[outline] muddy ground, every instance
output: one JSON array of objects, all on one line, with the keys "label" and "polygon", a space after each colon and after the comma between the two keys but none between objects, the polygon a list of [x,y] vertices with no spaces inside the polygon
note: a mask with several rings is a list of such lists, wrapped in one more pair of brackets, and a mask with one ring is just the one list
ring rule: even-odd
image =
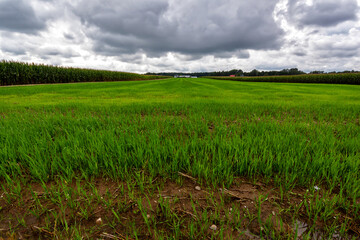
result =
[{"label": "muddy ground", "polygon": [[[219,187],[210,187],[199,183],[195,178],[179,172],[180,178],[176,181],[159,177],[147,180],[116,181],[104,178],[68,182],[64,181],[53,181],[45,184],[28,182],[21,186],[21,192],[18,185],[11,189],[11,185],[4,183],[0,193],[0,239],[142,239],[204,239],[332,239],[360,239],[360,222],[353,220],[351,214],[339,208],[334,210],[332,220],[323,221],[319,218],[314,220],[309,214],[309,210],[302,203],[306,196],[321,198],[325,189],[320,188],[313,190],[299,187],[283,193],[270,182],[260,181],[251,181],[239,177],[229,188]],[[346,221],[345,230],[346,234],[341,235],[339,228]]]}]

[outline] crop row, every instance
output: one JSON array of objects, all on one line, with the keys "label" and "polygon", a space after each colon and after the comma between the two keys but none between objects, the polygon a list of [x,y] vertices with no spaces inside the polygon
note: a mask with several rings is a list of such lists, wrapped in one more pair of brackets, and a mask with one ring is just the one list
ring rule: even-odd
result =
[{"label": "crop row", "polygon": [[95,70],[75,68],[70,68],[54,66],[42,65],[31,63],[25,63],[9,61],[0,61],[0,86],[9,85],[38,84],[55,83],[91,82],[114,81],[144,80],[167,78],[163,76],[143,75],[132,73],[121,72],[101,70]]},{"label": "crop row", "polygon": [[255,82],[274,82],[297,83],[315,83],[338,84],[345,84],[360,85],[360,73],[342,73],[340,74],[309,74],[289,76],[272,76],[250,77],[206,77],[208,78],[222,80],[244,81]]}]

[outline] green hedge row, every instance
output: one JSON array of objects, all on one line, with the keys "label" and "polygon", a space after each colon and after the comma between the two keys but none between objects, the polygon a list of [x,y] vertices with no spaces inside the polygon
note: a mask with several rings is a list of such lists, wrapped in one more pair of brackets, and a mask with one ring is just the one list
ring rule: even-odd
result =
[{"label": "green hedge row", "polygon": [[25,63],[10,61],[0,61],[0,85],[11,85],[34,84],[57,83],[91,82],[112,81],[147,80],[165,78],[169,78],[164,76],[157,76],[143,75],[131,73],[120,72],[100,70],[95,70],[75,68],[71,68],[52,66],[29,63]]},{"label": "green hedge row", "polygon": [[309,74],[289,76],[272,76],[250,77],[208,77],[206,78],[225,80],[241,81],[258,82],[274,82],[297,83],[316,83],[339,84],[347,84],[360,85],[360,73],[340,73],[338,74]]}]

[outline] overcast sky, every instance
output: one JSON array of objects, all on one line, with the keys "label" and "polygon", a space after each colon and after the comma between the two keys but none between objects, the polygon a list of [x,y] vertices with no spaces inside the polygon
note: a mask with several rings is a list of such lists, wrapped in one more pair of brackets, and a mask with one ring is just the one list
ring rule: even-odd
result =
[{"label": "overcast sky", "polygon": [[0,59],[79,67],[135,72],[181,71],[185,72],[239,69],[250,71],[255,68],[261,70],[277,70],[296,67],[304,71],[319,70],[327,71],[360,70],[360,0],[180,0],[0,0]]}]

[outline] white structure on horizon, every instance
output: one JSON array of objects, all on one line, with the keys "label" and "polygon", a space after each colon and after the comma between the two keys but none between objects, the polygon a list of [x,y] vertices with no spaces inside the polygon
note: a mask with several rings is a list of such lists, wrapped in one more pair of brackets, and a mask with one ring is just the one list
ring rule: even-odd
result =
[{"label": "white structure on horizon", "polygon": [[175,75],[174,78],[197,78],[197,76],[185,75]]}]

